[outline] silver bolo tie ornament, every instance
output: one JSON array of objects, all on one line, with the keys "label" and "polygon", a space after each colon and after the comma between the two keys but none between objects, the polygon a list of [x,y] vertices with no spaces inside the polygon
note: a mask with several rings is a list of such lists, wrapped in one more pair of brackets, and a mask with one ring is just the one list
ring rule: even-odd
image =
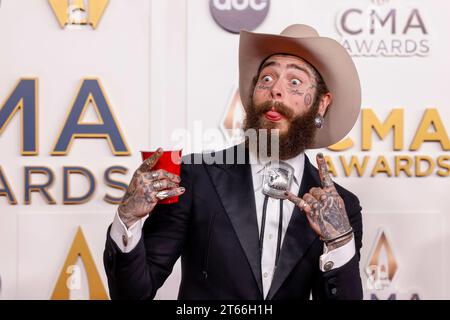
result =
[{"label": "silver bolo tie ornament", "polygon": [[290,191],[291,186],[294,176],[294,168],[290,165],[284,162],[278,161],[272,161],[265,165],[263,175],[263,181],[262,192],[265,196],[263,206],[259,243],[261,256],[262,257],[265,224],[267,211],[267,203],[269,197],[280,200],[279,215],[278,237],[277,242],[277,248],[275,262],[275,269],[278,263],[281,247],[282,224],[283,218],[283,200],[287,198],[284,191]]},{"label": "silver bolo tie ornament", "polygon": [[263,182],[263,186],[262,190],[263,194],[272,198],[278,199],[282,200],[287,198],[284,191],[289,191],[293,180],[294,172],[294,168],[287,163],[278,161],[280,162],[270,162],[264,167]]}]

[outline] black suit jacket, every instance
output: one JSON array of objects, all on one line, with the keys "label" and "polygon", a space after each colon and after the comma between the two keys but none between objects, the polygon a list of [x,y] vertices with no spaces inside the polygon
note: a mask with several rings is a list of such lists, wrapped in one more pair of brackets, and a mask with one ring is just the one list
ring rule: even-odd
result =
[{"label": "black suit jacket", "polygon": [[[251,168],[246,151],[244,162],[231,164],[208,164],[199,153],[184,158],[181,168],[181,185],[187,188],[177,204],[158,204],[145,222],[141,240],[130,253],[122,253],[110,236],[108,229],[104,258],[104,264],[108,280],[111,299],[152,299],[170,274],[175,263],[181,254],[182,275],[178,299],[263,299],[261,271],[261,259],[258,242],[258,231]],[[298,208],[294,209],[282,246],[278,264],[267,299],[309,299],[311,292],[313,299],[362,299],[362,289],[359,271],[359,263],[362,234],[361,208],[357,197],[337,184],[337,191],[343,199],[355,235],[356,255],[342,267],[321,273],[319,266],[319,258],[323,253],[323,243],[311,228],[304,214]],[[317,170],[306,157],[303,177],[299,192],[300,197],[314,186],[320,186],[320,179]],[[223,150],[214,155],[216,159],[224,159],[225,154]],[[236,146],[226,151],[237,151]]]}]

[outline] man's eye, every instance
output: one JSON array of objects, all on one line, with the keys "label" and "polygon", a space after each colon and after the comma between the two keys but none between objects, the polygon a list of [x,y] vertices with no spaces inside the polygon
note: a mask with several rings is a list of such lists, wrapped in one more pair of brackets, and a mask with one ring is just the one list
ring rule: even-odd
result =
[{"label": "man's eye", "polygon": [[264,82],[269,82],[273,80],[271,76],[267,75],[263,77],[262,80]]},{"label": "man's eye", "polygon": [[297,86],[301,84],[301,81],[298,79],[292,79],[291,82],[292,85]]}]

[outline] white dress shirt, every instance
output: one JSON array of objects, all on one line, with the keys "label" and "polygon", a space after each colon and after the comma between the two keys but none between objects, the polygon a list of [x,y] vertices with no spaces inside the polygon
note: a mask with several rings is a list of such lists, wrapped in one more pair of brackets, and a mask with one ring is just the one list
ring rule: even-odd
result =
[{"label": "white dress shirt", "polygon": [[[280,200],[269,198],[267,205],[266,221],[264,234],[261,267],[263,285],[264,297],[266,297],[269,291],[274,272],[278,236]],[[110,235],[122,252],[127,253],[134,249],[141,237],[143,224],[146,218],[141,219],[127,229],[125,225],[121,220],[117,212],[111,227]],[[355,255],[355,243],[353,238],[349,243],[329,252],[324,244],[324,254],[320,256],[320,270],[325,272],[342,266],[350,260]],[[263,170],[265,163],[260,163],[254,153],[250,151],[250,159],[253,181],[258,228],[259,232],[261,229],[261,224],[263,208],[264,196],[262,192]],[[305,155],[302,153],[295,157],[284,161],[290,165],[295,169],[294,174],[295,178],[290,191],[294,194],[298,194],[303,175],[305,160]],[[283,219],[282,224],[281,247],[290,220],[294,209],[294,204],[286,199],[283,203]]]}]

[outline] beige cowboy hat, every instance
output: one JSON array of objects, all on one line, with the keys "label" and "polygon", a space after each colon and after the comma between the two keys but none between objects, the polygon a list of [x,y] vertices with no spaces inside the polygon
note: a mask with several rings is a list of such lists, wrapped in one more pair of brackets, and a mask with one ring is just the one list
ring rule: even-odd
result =
[{"label": "beige cowboy hat", "polygon": [[255,33],[244,31],[240,31],[239,56],[239,90],[244,109],[249,105],[251,96],[252,82],[257,73],[262,62],[267,58],[275,54],[288,54],[300,57],[314,66],[321,75],[332,95],[332,103],[327,110],[322,128],[318,129],[314,143],[310,148],[320,148],[327,147],[343,139],[353,127],[358,117],[361,105],[361,88],[357,71],[352,59],[343,46],[333,39],[325,37],[320,37],[316,30],[309,26],[300,24],[295,24],[288,27],[279,35]]}]

